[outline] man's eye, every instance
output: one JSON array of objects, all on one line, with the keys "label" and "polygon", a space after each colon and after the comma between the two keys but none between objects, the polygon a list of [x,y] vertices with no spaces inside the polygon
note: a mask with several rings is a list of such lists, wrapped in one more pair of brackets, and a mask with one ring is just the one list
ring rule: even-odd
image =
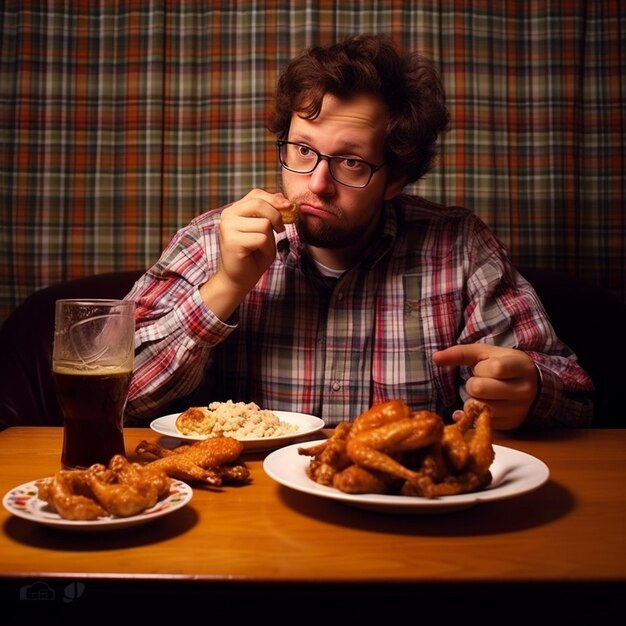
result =
[{"label": "man's eye", "polygon": [[301,156],[305,157],[310,155],[312,152],[310,148],[303,146],[301,146],[298,148],[299,152],[300,156]]},{"label": "man's eye", "polygon": [[340,161],[340,165],[342,169],[354,171],[359,171],[364,168],[364,164],[362,161],[355,159],[345,158]]}]

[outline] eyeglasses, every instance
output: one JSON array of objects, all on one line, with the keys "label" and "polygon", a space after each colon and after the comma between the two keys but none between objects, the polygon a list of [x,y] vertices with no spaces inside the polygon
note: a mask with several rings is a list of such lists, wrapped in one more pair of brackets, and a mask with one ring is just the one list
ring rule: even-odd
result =
[{"label": "eyeglasses", "polygon": [[360,159],[342,156],[332,156],[323,154],[305,144],[279,140],[275,142],[278,149],[278,155],[281,166],[289,171],[300,174],[307,174],[313,172],[321,160],[326,160],[329,165],[330,174],[335,181],[343,185],[354,188],[363,188],[368,185],[373,175],[385,165],[385,163],[377,166]]}]

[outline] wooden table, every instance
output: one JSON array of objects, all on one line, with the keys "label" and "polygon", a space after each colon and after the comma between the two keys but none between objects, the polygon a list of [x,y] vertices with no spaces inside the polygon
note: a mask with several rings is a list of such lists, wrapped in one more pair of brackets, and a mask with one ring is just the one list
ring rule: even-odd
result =
[{"label": "wooden table", "polygon": [[[0,511],[0,603],[12,603],[21,611],[43,606],[64,611],[93,602],[105,610],[107,598],[128,596],[138,608],[158,601],[195,603],[215,615],[247,612],[271,615],[288,601],[307,614],[307,602],[323,613],[329,603],[357,618],[402,607],[416,612],[435,605],[448,616],[489,611],[495,622],[502,622],[502,606],[513,607],[515,616],[568,615],[570,620],[593,618],[589,623],[606,623],[624,615],[624,593],[626,589],[626,430],[557,430],[497,437],[496,444],[522,450],[544,461],[550,469],[550,481],[532,493],[447,514],[427,515],[393,515],[365,511],[282,487],[263,473],[263,453],[244,455],[253,477],[252,485],[218,491],[196,489],[188,506],[149,524],[109,533],[77,534],[43,527]],[[59,467],[62,432],[60,428],[16,427],[0,433],[0,494],[31,480],[53,474]],[[55,598],[36,603],[19,598],[32,585],[47,586]],[[141,439],[159,440],[150,429],[128,429],[125,435],[129,454]]]}]

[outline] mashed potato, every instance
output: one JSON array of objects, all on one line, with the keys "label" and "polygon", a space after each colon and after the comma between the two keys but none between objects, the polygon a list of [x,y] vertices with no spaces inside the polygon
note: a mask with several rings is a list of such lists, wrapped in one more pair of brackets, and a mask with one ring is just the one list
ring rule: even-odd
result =
[{"label": "mashed potato", "polygon": [[271,411],[262,409],[255,403],[234,402],[230,399],[226,402],[214,402],[205,407],[192,407],[179,415],[176,421],[176,428],[184,435],[216,436],[221,435],[241,439],[252,439],[279,436],[295,433],[300,429],[297,425],[281,422],[277,416]]}]

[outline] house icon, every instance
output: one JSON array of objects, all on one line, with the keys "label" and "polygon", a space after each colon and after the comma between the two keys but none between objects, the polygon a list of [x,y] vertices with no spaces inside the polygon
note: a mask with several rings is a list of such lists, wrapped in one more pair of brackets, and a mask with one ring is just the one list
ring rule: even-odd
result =
[{"label": "house icon", "polygon": [[50,601],[55,599],[55,592],[46,582],[37,581],[30,585],[26,585],[20,588],[19,596],[21,601],[22,600]]}]

